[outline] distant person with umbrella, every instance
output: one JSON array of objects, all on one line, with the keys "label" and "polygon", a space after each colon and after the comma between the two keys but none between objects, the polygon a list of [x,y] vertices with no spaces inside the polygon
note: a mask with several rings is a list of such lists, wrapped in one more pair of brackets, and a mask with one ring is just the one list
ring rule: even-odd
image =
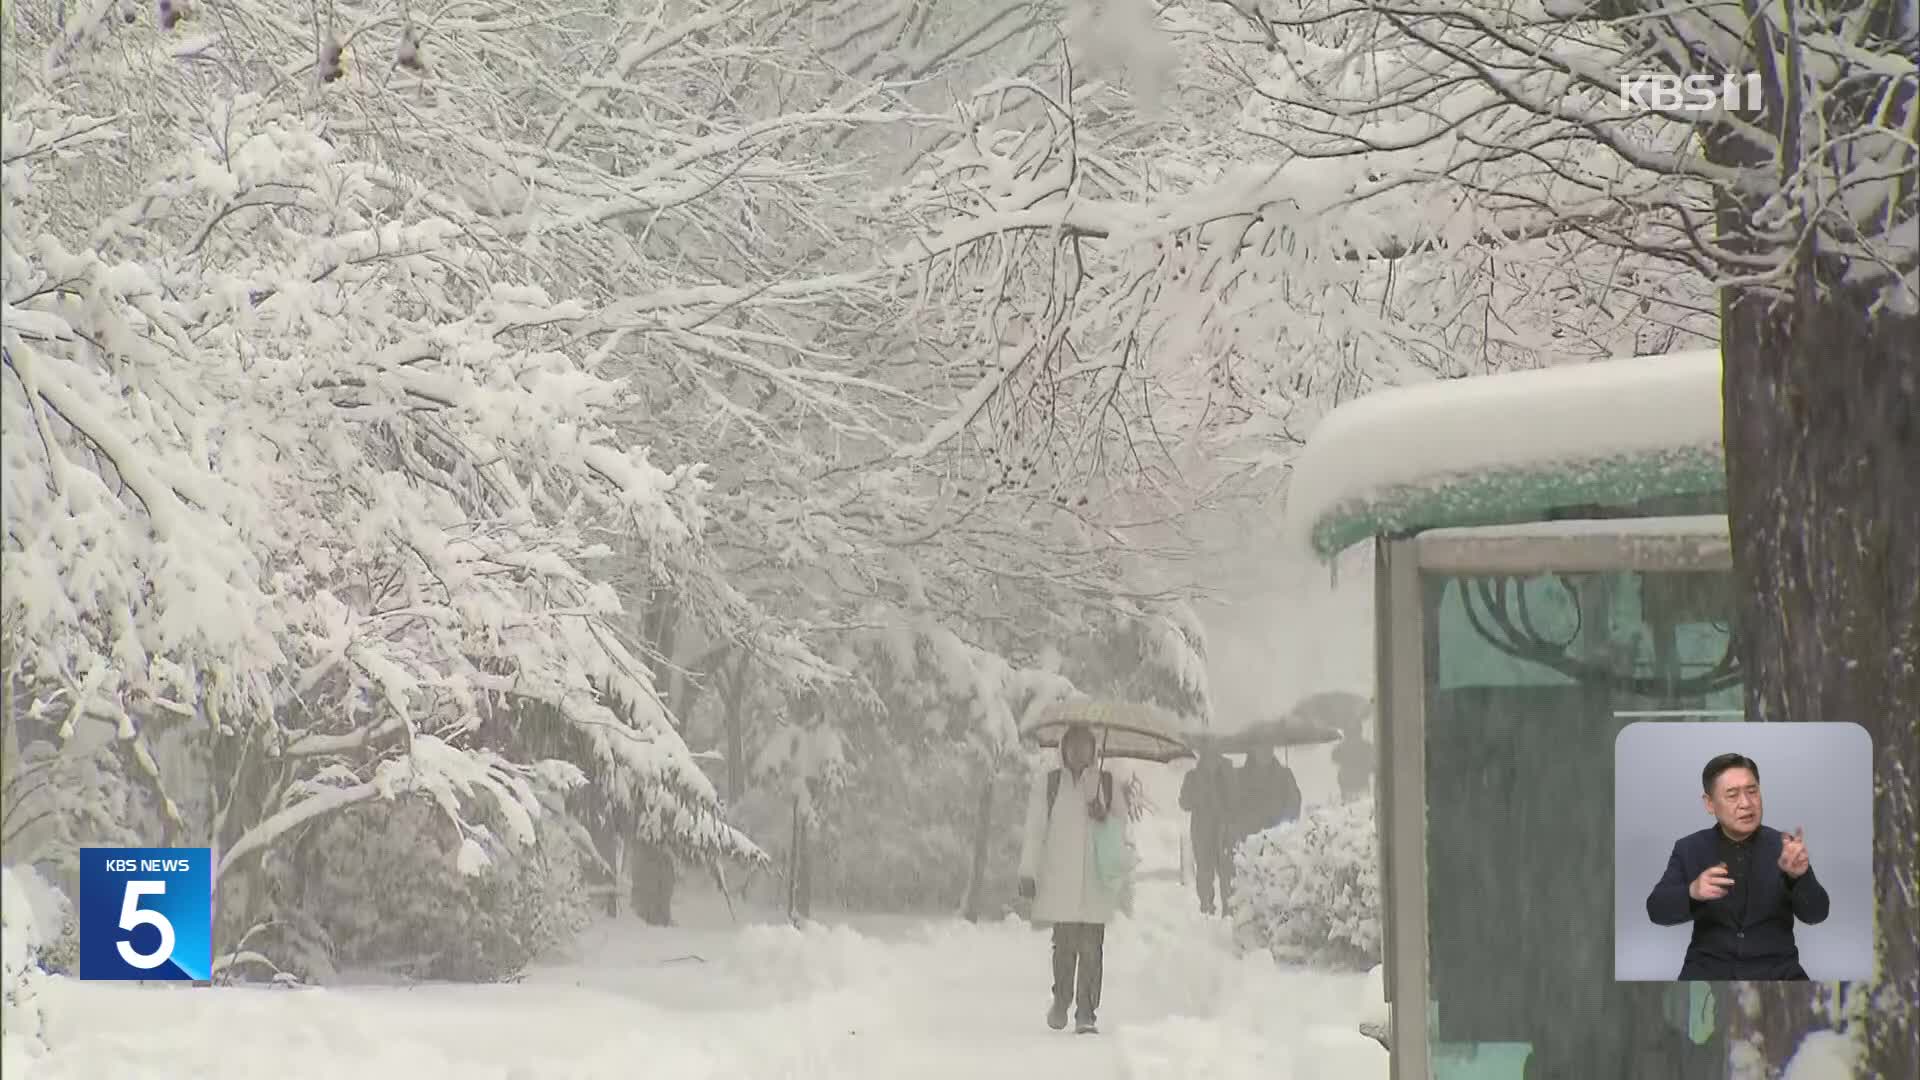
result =
[{"label": "distant person with umbrella", "polygon": [[1351,801],[1370,795],[1375,761],[1374,745],[1365,737],[1364,717],[1357,717],[1344,727],[1342,739],[1333,748],[1333,758],[1337,773],[1337,780],[1343,801]]},{"label": "distant person with umbrella", "polygon": [[1303,807],[1303,795],[1291,770],[1276,759],[1271,748],[1262,747],[1250,751],[1245,765],[1238,770],[1237,786],[1243,818],[1235,832],[1235,846],[1245,838],[1297,818]]},{"label": "distant person with umbrella", "polygon": [[1198,897],[1202,913],[1215,914],[1216,888],[1220,910],[1225,910],[1230,900],[1233,875],[1231,828],[1230,816],[1234,802],[1231,786],[1234,779],[1233,771],[1224,756],[1216,751],[1207,751],[1183,779],[1178,805],[1190,814],[1190,838],[1194,860]]},{"label": "distant person with umbrella", "polygon": [[1059,736],[1061,767],[1049,771],[1033,788],[1026,817],[1020,864],[1020,894],[1031,902],[1031,921],[1053,926],[1053,981],[1048,1023],[1055,1031],[1066,1028],[1069,1008],[1074,1008],[1077,1033],[1096,1033],[1103,978],[1105,928],[1117,911],[1124,884],[1104,855],[1115,830],[1123,830],[1129,818],[1126,787],[1098,762],[1099,748],[1091,728],[1073,723]]},{"label": "distant person with umbrella", "polygon": [[1316,730],[1335,735],[1338,739],[1332,753],[1341,800],[1351,801],[1369,794],[1374,766],[1374,747],[1367,734],[1374,711],[1372,702],[1366,697],[1346,691],[1326,691],[1313,694],[1297,703],[1288,715],[1292,725],[1303,730]]}]

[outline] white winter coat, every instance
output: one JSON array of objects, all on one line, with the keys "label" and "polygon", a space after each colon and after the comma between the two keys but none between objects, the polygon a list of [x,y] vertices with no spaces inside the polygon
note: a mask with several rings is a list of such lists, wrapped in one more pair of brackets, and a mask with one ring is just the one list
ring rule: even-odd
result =
[{"label": "white winter coat", "polygon": [[[1077,779],[1063,769],[1051,816],[1046,810],[1047,770],[1035,777],[1026,817],[1021,854],[1020,877],[1035,880],[1037,888],[1030,919],[1037,923],[1106,923],[1113,918],[1119,899],[1117,891],[1103,884],[1097,874],[1089,803],[1097,796],[1101,767],[1088,767]],[[1114,773],[1110,813],[1125,829],[1129,820],[1125,779]]]}]

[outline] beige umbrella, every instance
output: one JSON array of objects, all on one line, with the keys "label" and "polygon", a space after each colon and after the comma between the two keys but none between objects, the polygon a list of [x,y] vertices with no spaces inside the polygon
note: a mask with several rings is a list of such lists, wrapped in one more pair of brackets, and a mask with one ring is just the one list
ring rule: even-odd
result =
[{"label": "beige umbrella", "polygon": [[1179,732],[1176,722],[1165,710],[1144,703],[1111,701],[1078,700],[1050,704],[1020,729],[1022,737],[1042,747],[1057,747],[1064,732],[1072,726],[1084,726],[1093,731],[1102,758],[1124,758],[1165,763],[1194,755]]}]

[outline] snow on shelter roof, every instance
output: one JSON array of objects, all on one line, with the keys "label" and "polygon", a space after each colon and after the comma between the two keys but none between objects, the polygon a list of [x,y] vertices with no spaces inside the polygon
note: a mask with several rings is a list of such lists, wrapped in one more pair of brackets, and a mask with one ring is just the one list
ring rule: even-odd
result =
[{"label": "snow on shelter roof", "polygon": [[1404,534],[1441,527],[1507,524],[1565,516],[1568,510],[1599,506],[1612,514],[1671,513],[1673,500],[1694,504],[1679,512],[1711,512],[1725,493],[1720,353],[1709,350],[1598,362],[1435,382],[1380,391],[1338,407],[1321,422],[1293,466],[1286,509],[1290,533],[1327,557],[1371,536]]}]

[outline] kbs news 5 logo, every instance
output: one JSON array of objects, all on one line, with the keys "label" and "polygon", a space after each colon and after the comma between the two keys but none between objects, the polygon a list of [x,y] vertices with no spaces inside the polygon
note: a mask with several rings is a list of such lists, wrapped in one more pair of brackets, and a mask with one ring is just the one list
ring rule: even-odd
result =
[{"label": "kbs news 5 logo", "polygon": [[83,847],[80,852],[80,979],[85,980],[210,980],[212,964],[212,869],[210,848],[127,848]]}]

